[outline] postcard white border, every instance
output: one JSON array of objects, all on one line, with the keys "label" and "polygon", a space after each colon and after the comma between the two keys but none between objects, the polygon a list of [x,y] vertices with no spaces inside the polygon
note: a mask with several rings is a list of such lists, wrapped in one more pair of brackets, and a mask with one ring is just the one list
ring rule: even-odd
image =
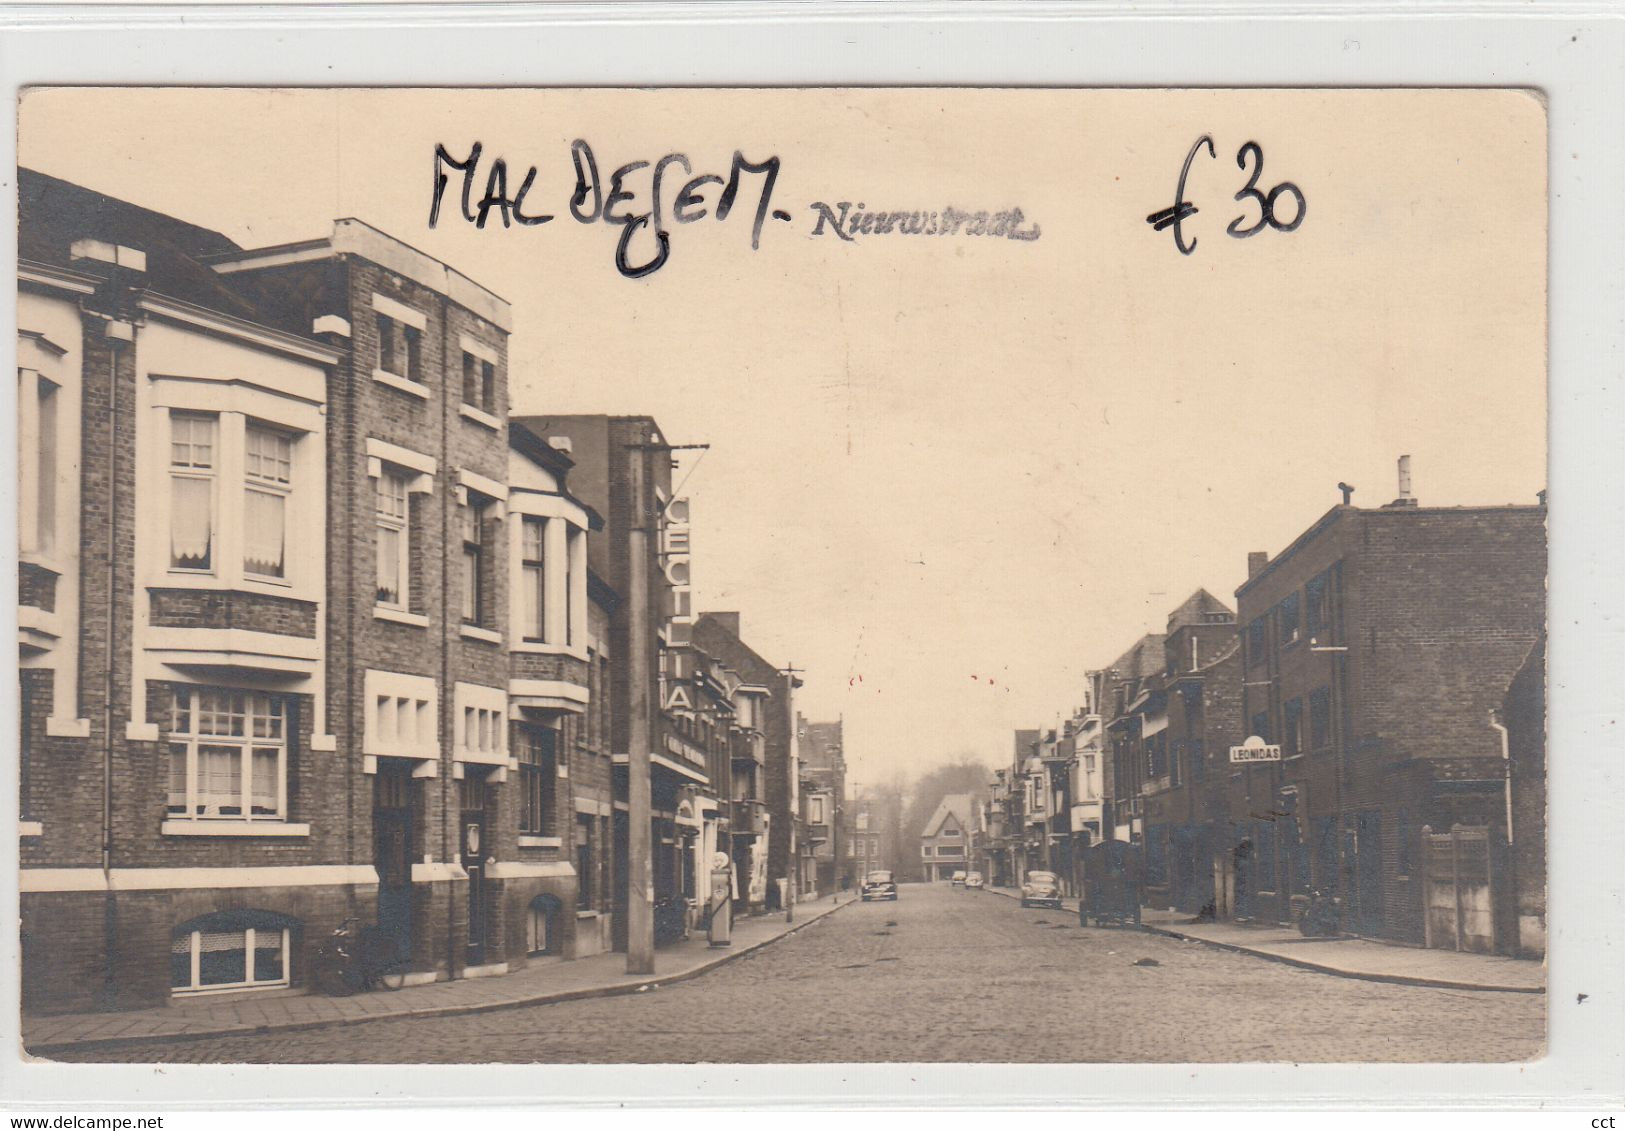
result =
[{"label": "postcard white border", "polygon": [[[28,84],[393,85],[960,85],[1253,87],[1518,86],[1543,91],[1550,109],[1551,868],[1550,1055],[1530,1065],[1150,1066],[999,1065],[426,1067],[411,1070],[276,1067],[164,1068],[23,1063],[16,1058],[17,981],[0,979],[0,1101],[13,1110],[51,1102],[58,1109],[306,1106],[346,1102],[529,1105],[1018,1106],[1254,1108],[1269,1105],[1619,1108],[1625,977],[1621,961],[1625,803],[1619,719],[1625,718],[1625,608],[1620,583],[1625,551],[1625,263],[1617,254],[1625,244],[1625,26],[1615,5],[1429,4],[1364,9],[1255,2],[1243,5],[1106,5],[833,4],[391,5],[255,10],[244,7],[12,7],[0,13],[0,68],[11,100]],[[1,921],[16,921],[15,840],[3,838]],[[0,121],[8,168],[15,168],[15,114]],[[0,932],[0,964],[16,971],[16,932]],[[11,481],[1,476],[0,524],[15,523]],[[15,819],[15,790],[0,790],[0,827]],[[15,730],[15,699],[0,701],[0,725]],[[0,240],[14,263],[15,230],[2,225]],[[15,214],[15,181],[5,176],[5,205]],[[0,314],[14,331],[14,303]]]}]

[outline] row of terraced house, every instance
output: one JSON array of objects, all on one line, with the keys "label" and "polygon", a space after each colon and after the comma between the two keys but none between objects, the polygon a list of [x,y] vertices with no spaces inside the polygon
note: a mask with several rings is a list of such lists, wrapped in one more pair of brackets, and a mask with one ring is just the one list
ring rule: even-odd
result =
[{"label": "row of terraced house", "polygon": [[[672,496],[673,445],[650,417],[517,414],[510,398],[511,305],[464,274],[353,218],[301,242],[247,250],[216,232],[26,169],[20,179],[19,275],[21,939],[25,1009],[36,1012],[143,1007],[201,994],[304,990],[316,948],[351,916],[385,934],[415,981],[475,977],[627,947],[630,791],[648,789],[656,945],[702,926],[716,861],[728,860],[737,907],[758,908],[814,886],[791,697],[799,682],[744,643],[738,614],[694,612],[688,500]],[[633,780],[629,723],[638,702],[652,703],[648,778]]]},{"label": "row of terraced house", "polygon": [[1018,884],[1029,869],[1056,872],[1069,893],[1090,899],[1091,870],[1110,878],[1108,841],[1128,843],[1145,905],[1212,918],[1291,924],[1317,894],[1340,901],[1343,932],[1405,943],[1531,956],[1545,948],[1545,504],[1427,508],[1410,495],[1409,457],[1401,460],[1399,498],[1380,507],[1355,507],[1348,494],[1277,555],[1251,553],[1233,606],[1199,589],[1169,614],[1165,631],[1144,635],[1107,666],[1089,673],[1075,709],[1053,727],[1016,731],[1012,762],[995,773],[977,857],[996,884]]}]

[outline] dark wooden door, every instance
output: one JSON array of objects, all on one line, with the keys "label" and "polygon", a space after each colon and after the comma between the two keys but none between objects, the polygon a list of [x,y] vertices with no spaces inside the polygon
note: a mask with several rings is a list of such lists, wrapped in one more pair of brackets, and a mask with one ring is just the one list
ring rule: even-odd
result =
[{"label": "dark wooden door", "polygon": [[374,865],[379,877],[378,924],[385,936],[394,942],[398,958],[408,959],[411,954],[412,887],[411,874],[413,851],[412,780],[409,767],[383,763],[375,778],[374,821]]},{"label": "dark wooden door", "polygon": [[1383,926],[1381,844],[1381,820],[1379,811],[1369,810],[1358,813],[1356,820],[1353,864],[1357,930],[1363,935],[1381,935]]},{"label": "dark wooden door", "polygon": [[468,877],[467,942],[466,964],[472,966],[484,965],[486,957],[487,927],[485,882],[486,864],[489,854],[486,833],[485,782],[483,776],[475,779],[470,769],[470,777],[461,781],[461,851],[463,867]]}]

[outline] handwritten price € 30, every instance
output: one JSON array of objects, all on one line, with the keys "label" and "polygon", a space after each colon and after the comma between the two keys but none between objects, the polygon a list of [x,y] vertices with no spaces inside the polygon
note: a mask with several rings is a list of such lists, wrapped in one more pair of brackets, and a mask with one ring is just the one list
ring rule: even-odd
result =
[{"label": "handwritten price \u20ac 30", "polygon": [[[1237,151],[1236,162],[1239,169],[1246,173],[1250,156],[1253,164],[1251,173],[1244,187],[1233,195],[1237,202],[1255,202],[1259,212],[1256,221],[1245,227],[1249,218],[1246,210],[1230,222],[1225,232],[1233,238],[1244,239],[1257,234],[1267,227],[1282,233],[1294,232],[1302,223],[1307,213],[1306,198],[1294,183],[1283,181],[1266,192],[1257,188],[1264,161],[1262,146],[1250,140]],[[1172,227],[1176,248],[1187,257],[1196,250],[1198,239],[1193,236],[1187,245],[1183,237],[1181,223],[1199,212],[1199,208],[1185,199],[1186,182],[1193,160],[1205,145],[1211,158],[1218,158],[1210,135],[1203,135],[1193,145],[1186,157],[1177,185],[1175,204],[1145,217],[1156,232]],[[1295,199],[1295,211],[1290,221],[1282,221],[1277,214],[1277,206],[1287,194]]]}]

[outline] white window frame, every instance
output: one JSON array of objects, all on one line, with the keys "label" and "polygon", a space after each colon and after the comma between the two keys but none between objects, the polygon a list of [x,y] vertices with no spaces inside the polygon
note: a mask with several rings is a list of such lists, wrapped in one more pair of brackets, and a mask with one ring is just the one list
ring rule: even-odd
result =
[{"label": "white window frame", "polygon": [[202,929],[190,931],[190,949],[191,969],[190,984],[186,987],[171,986],[172,997],[187,997],[230,992],[273,989],[287,987],[291,981],[291,931],[287,928],[270,928],[267,933],[279,932],[282,937],[281,951],[282,969],[280,978],[260,982],[254,979],[254,953],[257,936],[262,928],[243,928],[245,959],[245,973],[247,980],[240,983],[201,984]]},{"label": "white window frame", "polygon": [[[169,414],[169,459],[167,463],[170,488],[170,501],[168,569],[173,574],[216,576],[222,560],[218,482],[223,444],[221,414],[186,410],[171,410]],[[176,518],[175,495],[177,481],[200,482],[206,484],[208,496],[208,545],[205,555],[207,564],[200,566],[177,565],[174,547]],[[209,463],[202,465],[194,462],[199,444],[190,429],[206,422],[209,429]],[[180,431],[178,424],[183,420],[188,421],[188,461],[181,463],[176,462],[174,450]]]},{"label": "white window frame", "polygon": [[[300,414],[276,412],[281,405],[271,397],[190,396],[159,404],[161,463],[153,470],[164,478],[144,481],[163,493],[152,552],[155,574],[150,583],[162,587],[238,588],[282,594],[291,590],[306,600],[318,600],[324,573],[320,530],[326,526],[320,504],[325,460],[320,439],[308,427],[293,423]],[[209,482],[209,563],[206,569],[176,565],[173,552],[175,513],[173,484],[178,478]],[[283,500],[283,533],[282,576],[255,572],[248,565],[246,494],[251,491],[280,495]],[[211,421],[213,433],[212,465],[200,468],[175,463],[176,421],[182,418]],[[287,442],[286,479],[248,473],[250,432],[274,435]],[[248,401],[274,415],[242,411]]]},{"label": "white window frame", "polygon": [[[245,576],[274,583],[285,583],[289,570],[290,515],[296,463],[295,449],[299,438],[284,429],[253,420],[245,422],[243,485],[245,503],[245,529],[242,551],[242,568]],[[249,494],[259,494],[280,499],[282,506],[281,516],[282,532],[281,569],[279,573],[264,573],[251,569],[248,560],[248,535],[246,524],[249,514],[246,500]],[[252,449],[255,434],[286,444],[286,472],[281,476],[263,473],[264,455],[260,455],[262,470],[250,471],[249,462],[257,456]],[[281,463],[281,457],[273,455],[271,459]]]},{"label": "white window frame", "polygon": [[[378,325],[379,338],[373,375],[375,379],[392,386],[423,395],[428,391],[422,374],[424,337],[428,320],[422,312],[382,295],[374,294],[371,302],[375,313],[375,326],[381,319],[388,319],[389,326]],[[383,364],[383,334],[390,333],[392,350],[398,346],[399,356],[394,359],[399,369],[386,369]],[[416,334],[418,343],[419,373],[411,373],[409,329]]]},{"label": "white window frame", "polygon": [[[411,612],[410,553],[413,537],[411,495],[433,493],[438,464],[434,457],[369,437],[366,441],[369,477],[374,493],[373,543],[376,563],[381,531],[387,527],[399,531],[398,567],[400,571],[398,603],[378,601],[375,576],[373,609],[378,617],[426,627],[428,617]],[[386,477],[402,481],[405,491],[404,514],[394,526],[395,516],[387,516],[378,508],[378,494],[381,482]]]},{"label": "white window frame", "polygon": [[[288,697],[260,691],[204,685],[172,685],[170,725],[161,732],[168,760],[166,769],[173,781],[175,746],[186,746],[182,812],[174,812],[173,791],[166,791],[170,799],[165,823],[183,822],[202,823],[215,821],[287,824],[287,764],[294,714]],[[236,747],[239,753],[238,779],[236,785],[237,813],[198,811],[205,805],[199,787],[201,747]],[[198,725],[202,699],[208,695],[245,697],[243,735],[202,734]],[[276,749],[275,812],[255,814],[253,802],[254,756],[256,749]],[[278,705],[280,709],[281,738],[259,737],[253,734],[255,717],[275,718]],[[176,730],[177,700],[182,693],[188,697],[187,730]],[[255,712],[255,700],[264,700],[268,709],[258,717]]]},{"label": "white window frame", "polygon": [[[412,593],[410,575],[412,530],[411,515],[411,476],[390,465],[374,478],[374,539],[376,560],[375,605],[404,612],[410,611]],[[395,536],[395,594],[393,600],[384,598],[383,589],[385,558],[384,535],[387,531]],[[392,504],[396,498],[395,493],[385,489],[397,483],[399,487],[400,514],[386,510],[383,504],[387,498]]]}]

